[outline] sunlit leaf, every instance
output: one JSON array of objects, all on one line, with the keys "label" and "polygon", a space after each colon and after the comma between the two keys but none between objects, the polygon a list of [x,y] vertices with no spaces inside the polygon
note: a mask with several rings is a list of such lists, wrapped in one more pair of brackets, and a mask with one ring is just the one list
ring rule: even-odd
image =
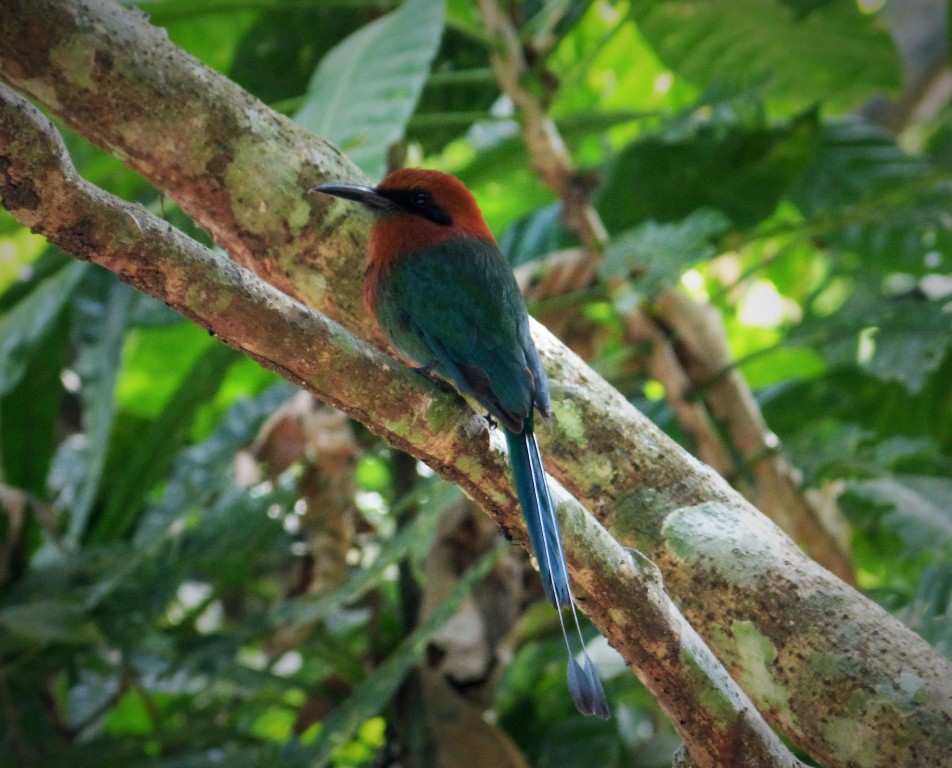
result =
[{"label": "sunlit leaf", "polygon": [[443,26],[444,4],[433,0],[409,0],[396,10],[365,26],[341,42],[321,61],[311,81],[305,104],[294,118],[314,134],[331,142],[343,151],[372,179],[380,180],[387,166],[387,155],[391,146],[400,140],[429,74],[429,68],[438,47]]},{"label": "sunlit leaf", "polygon": [[712,241],[729,227],[729,221],[719,210],[699,209],[680,222],[659,224],[653,221],[648,221],[636,227],[626,230],[611,240],[600,267],[600,274],[605,280],[614,277],[626,278],[634,274],[644,275],[652,285],[665,280],[670,284],[676,284],[681,272],[693,263],[712,257],[716,252]]}]

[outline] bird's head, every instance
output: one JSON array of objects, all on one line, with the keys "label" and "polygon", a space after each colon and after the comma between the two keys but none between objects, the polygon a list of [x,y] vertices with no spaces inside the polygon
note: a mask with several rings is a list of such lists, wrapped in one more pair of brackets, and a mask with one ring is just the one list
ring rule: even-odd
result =
[{"label": "bird's head", "polygon": [[473,196],[461,181],[448,174],[428,169],[403,169],[392,172],[375,188],[361,185],[332,183],[318,185],[314,189],[323,193],[358,202],[374,214],[376,219],[371,232],[371,257],[373,261],[375,250],[383,246],[388,254],[404,253],[435,245],[450,239],[468,236],[493,241],[493,237]]}]

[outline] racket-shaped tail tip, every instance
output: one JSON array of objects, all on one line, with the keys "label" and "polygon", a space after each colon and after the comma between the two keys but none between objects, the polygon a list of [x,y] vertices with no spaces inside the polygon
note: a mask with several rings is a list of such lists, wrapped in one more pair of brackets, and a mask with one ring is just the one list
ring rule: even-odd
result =
[{"label": "racket-shaped tail tip", "polygon": [[574,657],[570,657],[568,664],[568,687],[574,703],[581,714],[606,719],[610,718],[610,712],[606,695],[592,663],[587,654],[583,654],[585,663],[581,666]]}]

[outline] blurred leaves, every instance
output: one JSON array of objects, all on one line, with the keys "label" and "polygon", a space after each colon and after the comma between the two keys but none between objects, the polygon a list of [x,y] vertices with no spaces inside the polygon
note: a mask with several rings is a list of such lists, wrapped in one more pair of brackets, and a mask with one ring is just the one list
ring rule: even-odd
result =
[{"label": "blurred leaves", "polygon": [[854,482],[850,485],[851,492],[878,506],[884,506],[890,510],[888,526],[902,537],[909,553],[913,555],[931,551],[937,548],[949,548],[952,543],[952,480],[937,477],[898,475]]}]

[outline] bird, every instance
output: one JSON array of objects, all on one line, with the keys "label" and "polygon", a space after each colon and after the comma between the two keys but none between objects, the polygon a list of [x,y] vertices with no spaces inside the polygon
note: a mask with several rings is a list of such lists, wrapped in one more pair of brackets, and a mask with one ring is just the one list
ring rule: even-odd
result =
[{"label": "bird", "polygon": [[[324,183],[312,188],[322,193],[358,203],[372,213],[363,290],[364,304],[399,353],[424,374],[445,380],[486,409],[489,419],[503,426],[516,491],[546,595],[557,611],[568,656],[568,689],[580,713],[607,719],[610,715],[608,702],[581,633],[558,524],[535,432],[535,413],[548,420],[552,414],[548,381],[530,331],[528,311],[510,266],[500,250],[470,190],[455,176],[431,169],[409,168],[390,172],[377,187],[346,183]],[[563,612],[569,609],[580,649],[581,662],[573,652]]]}]

